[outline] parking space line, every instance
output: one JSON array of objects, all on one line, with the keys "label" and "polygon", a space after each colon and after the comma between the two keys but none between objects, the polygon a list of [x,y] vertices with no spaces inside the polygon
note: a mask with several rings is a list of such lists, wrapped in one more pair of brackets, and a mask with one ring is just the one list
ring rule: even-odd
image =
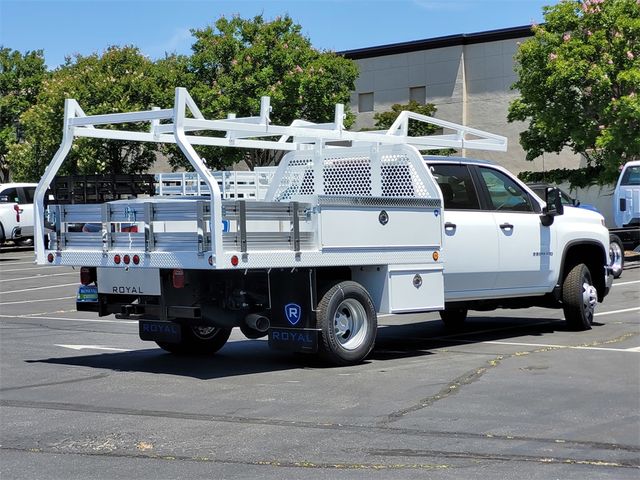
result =
[{"label": "parking space line", "polygon": [[[7,266],[20,265],[24,265],[28,264],[32,265],[36,265],[35,260],[28,262],[15,262],[1,263],[0,265]],[[28,257],[23,257],[26,258]]]},{"label": "parking space line", "polygon": [[624,309],[612,311],[600,312],[595,313],[594,316],[599,316],[615,314],[620,313],[625,313],[635,311],[639,311],[640,307],[634,307],[632,308]]},{"label": "parking space line", "polygon": [[74,296],[63,297],[53,298],[42,299],[30,300],[21,301],[7,302],[0,302],[0,306],[7,305],[11,305],[28,303],[43,302],[50,302],[60,300],[64,300],[76,298],[75,294]]},{"label": "parking space line", "polygon": [[0,292],[0,296],[2,294],[7,294],[20,293],[38,290],[56,288],[71,286],[78,286],[80,282],[74,282],[74,283],[55,285],[51,286],[39,287],[30,288],[18,290],[2,292]]},{"label": "parking space line", "polygon": [[38,320],[42,319],[47,320],[55,320],[76,322],[97,323],[103,323],[126,324],[138,324],[138,321],[124,320],[98,319],[89,319],[71,318],[42,316],[38,317],[25,315],[1,315],[0,313],[0,318],[5,318],[14,319],[16,318],[28,320]]},{"label": "parking space line", "polygon": [[43,278],[59,276],[70,275],[78,275],[78,272],[65,272],[67,273],[62,273],[46,274],[42,275],[42,274],[34,276],[17,278],[7,279],[0,280],[0,282],[13,282],[23,280],[27,280]]},{"label": "parking space line", "polygon": [[612,284],[615,286],[620,286],[634,284],[640,283],[640,280],[635,280],[637,281],[632,281],[616,283]]},{"label": "parking space line", "polygon": [[44,266],[25,269],[25,268],[18,269],[2,270],[1,269],[2,273],[16,272],[21,271],[19,272],[38,270],[44,269],[65,268],[73,268],[67,265],[56,265],[54,266]]}]

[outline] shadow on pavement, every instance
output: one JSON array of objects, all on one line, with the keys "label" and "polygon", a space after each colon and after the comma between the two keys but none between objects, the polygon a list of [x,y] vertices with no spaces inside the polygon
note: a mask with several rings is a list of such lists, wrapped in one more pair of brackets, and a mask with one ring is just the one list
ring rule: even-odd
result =
[{"label": "shadow on pavement", "polygon": [[[170,354],[158,348],[112,353],[106,353],[34,360],[26,362],[79,366],[116,371],[139,372],[190,377],[206,380],[269,372],[290,370],[332,368],[316,356],[275,351],[269,350],[266,340],[229,342],[220,352],[209,357],[181,356]],[[445,328],[440,321],[434,320],[379,327],[376,347],[366,361],[387,361],[438,354],[438,350],[445,347],[508,339],[525,336],[541,337],[561,331],[569,331],[563,320],[535,318],[483,317],[470,317],[462,327],[454,331]],[[543,343],[555,343],[551,340]]]}]

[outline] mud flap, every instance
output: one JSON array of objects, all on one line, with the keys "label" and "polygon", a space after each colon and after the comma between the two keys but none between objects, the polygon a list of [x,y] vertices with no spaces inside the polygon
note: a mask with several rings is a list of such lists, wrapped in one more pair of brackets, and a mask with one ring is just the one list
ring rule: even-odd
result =
[{"label": "mud flap", "polygon": [[269,347],[275,349],[309,353],[316,353],[318,350],[318,330],[309,329],[279,328],[271,328],[268,333],[269,339]]},{"label": "mud flap", "polygon": [[182,339],[182,328],[180,324],[172,322],[162,321],[157,321],[141,320],[139,323],[139,335],[142,340],[151,341],[173,343],[180,343]]}]

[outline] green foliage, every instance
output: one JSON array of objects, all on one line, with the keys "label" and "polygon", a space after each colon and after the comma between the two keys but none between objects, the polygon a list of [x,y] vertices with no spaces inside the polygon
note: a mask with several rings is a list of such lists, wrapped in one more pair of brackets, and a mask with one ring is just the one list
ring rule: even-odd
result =
[{"label": "green foliage", "polygon": [[[192,31],[194,42],[191,56],[171,55],[155,62],[148,59],[134,46],[110,47],[100,55],[76,56],[51,73],[46,73],[41,51],[23,55],[6,49],[1,50],[2,128],[0,136],[0,167],[10,170],[16,180],[38,180],[61,143],[65,98],[75,98],[88,115],[149,109],[153,106],[173,107],[175,87],[182,86],[188,89],[207,118],[224,118],[229,112],[241,116],[253,116],[259,114],[260,96],[269,95],[273,109],[271,119],[274,123],[287,124],[297,117],[316,122],[333,122],[335,103],[348,103],[357,75],[357,64],[333,53],[316,51],[295,23],[287,16],[268,22],[259,15],[251,20],[221,18],[212,26]],[[174,168],[188,164],[175,145],[165,145],[83,138],[75,140],[61,173],[138,173],[147,170],[159,152],[167,155]],[[220,168],[244,159],[250,167],[278,162],[282,152],[248,152],[210,147],[196,147],[211,168]],[[148,123],[117,126],[133,131],[148,130]],[[21,142],[17,139],[18,122],[22,133]]]},{"label": "green foliage", "polygon": [[558,185],[567,182],[574,188],[586,187],[594,183],[594,179],[599,178],[603,172],[603,168],[599,166],[589,166],[585,168],[575,169],[555,169],[544,172],[540,171],[524,171],[519,173],[518,177],[526,183],[538,183],[543,182]]},{"label": "green foliage", "polygon": [[10,147],[22,141],[23,127],[20,121],[20,116],[28,109],[35,104],[43,80],[47,74],[42,50],[23,53],[6,48],[0,48],[0,182],[8,181],[10,165],[7,157]]},{"label": "green foliage", "polygon": [[[38,180],[58,148],[62,137],[64,101],[67,97],[76,99],[88,115],[150,109],[164,93],[160,90],[171,82],[171,77],[166,78],[154,63],[142,55],[136,47],[109,47],[102,55],[78,56],[67,58],[66,64],[52,72],[51,76],[43,82],[37,103],[21,116],[24,127],[25,142],[11,147],[9,156],[15,178],[22,180]],[[137,173],[145,171],[155,160],[157,148],[155,144],[132,142],[117,142],[98,139],[76,139],[62,172],[83,174],[104,173]],[[133,124],[122,126],[132,131],[148,129],[148,124]]]},{"label": "green foliage", "polygon": [[534,37],[524,42],[516,55],[518,80],[512,87],[519,90],[521,96],[510,104],[508,121],[529,121],[529,126],[521,135],[521,143],[529,161],[547,152],[558,152],[567,146],[586,158],[593,174],[592,181],[603,183],[612,181],[617,177],[620,165],[640,156],[640,23],[640,3],[636,0],[562,0],[556,5],[544,8],[544,25],[534,27]]},{"label": "green foliage", "polygon": [[[280,124],[288,124],[297,117],[316,122],[333,122],[335,103],[348,103],[358,71],[355,63],[331,52],[319,52],[312,47],[309,39],[301,34],[301,26],[295,23],[287,15],[266,23],[261,15],[250,20],[234,17],[230,19],[221,18],[212,26],[192,31],[195,41],[192,47],[191,70],[197,82],[191,92],[206,118],[221,118],[233,111],[238,117],[259,115],[261,96],[270,95],[272,110],[271,121]],[[225,166],[241,158],[251,167],[273,163],[279,160],[279,152],[229,152],[211,148],[198,149],[208,161],[209,166]]]},{"label": "green foliage", "polygon": [[[412,99],[408,104],[393,104],[390,111],[374,113],[375,127],[378,129],[389,129],[402,111],[409,111],[427,116],[435,116],[437,109],[435,105],[430,103],[422,104]],[[435,125],[417,121],[410,120],[408,130],[409,136],[423,136],[437,134],[441,133],[442,129]],[[450,155],[456,152],[452,149],[444,149],[435,151],[431,150],[428,152],[433,155]]]}]

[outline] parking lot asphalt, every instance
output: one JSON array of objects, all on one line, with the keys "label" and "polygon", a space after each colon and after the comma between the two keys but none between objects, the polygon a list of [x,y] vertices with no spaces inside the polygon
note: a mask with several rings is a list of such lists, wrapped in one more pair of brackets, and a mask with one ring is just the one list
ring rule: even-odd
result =
[{"label": "parking lot asphalt", "polygon": [[79,273],[67,267],[34,266],[33,251],[4,249],[0,256],[0,475],[1,479],[221,478],[456,479],[460,478],[529,479],[628,479],[640,477],[640,266],[629,265],[603,304],[599,305],[593,330],[574,333],[565,327],[561,310],[535,308],[472,313],[463,330],[448,332],[435,315],[381,316],[376,348],[365,364],[330,369],[312,358],[270,351],[265,340],[247,340],[235,329],[228,344],[212,358],[177,358],[138,338],[137,323],[74,310]]}]

